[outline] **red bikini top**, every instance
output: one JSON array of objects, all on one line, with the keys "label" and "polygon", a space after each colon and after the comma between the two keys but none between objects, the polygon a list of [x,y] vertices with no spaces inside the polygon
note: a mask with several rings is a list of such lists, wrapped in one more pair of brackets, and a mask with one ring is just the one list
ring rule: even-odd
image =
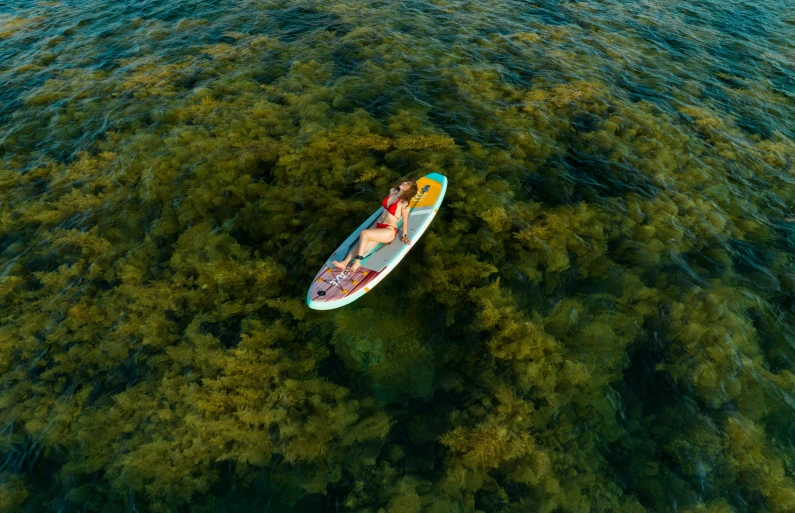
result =
[{"label": "red bikini top", "polygon": [[391,195],[385,198],[382,202],[382,206],[393,216],[395,216],[395,213],[397,209],[397,207],[400,201],[400,199],[396,200],[392,205],[388,206],[388,201]]}]

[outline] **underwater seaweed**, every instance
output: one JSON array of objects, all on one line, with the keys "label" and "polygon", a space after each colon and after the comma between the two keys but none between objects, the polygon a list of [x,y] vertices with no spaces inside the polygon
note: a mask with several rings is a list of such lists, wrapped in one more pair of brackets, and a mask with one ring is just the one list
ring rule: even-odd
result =
[{"label": "underwater seaweed", "polygon": [[[643,16],[632,5],[490,2],[293,2],[286,6],[270,0],[226,7],[199,3],[136,11],[125,4],[98,6],[98,18],[120,22],[100,27],[65,4],[38,3],[1,20],[0,131],[0,509],[11,511],[265,511],[353,511],[363,513],[570,511],[791,511],[794,507],[792,436],[794,257],[790,223],[795,216],[793,100],[782,21],[760,7],[755,14],[777,30],[756,30],[754,58],[737,60],[718,5],[645,4]],[[356,227],[397,178],[445,173],[451,184],[436,220],[388,284],[335,314],[308,311],[302,300],[307,282],[343,235]]]}]

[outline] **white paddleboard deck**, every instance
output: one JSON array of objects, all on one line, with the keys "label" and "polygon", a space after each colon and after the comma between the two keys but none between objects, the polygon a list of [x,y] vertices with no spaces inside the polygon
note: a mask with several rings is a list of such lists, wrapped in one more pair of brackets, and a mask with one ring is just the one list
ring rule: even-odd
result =
[{"label": "white paddleboard deck", "polygon": [[309,307],[318,310],[329,310],[349,304],[371,290],[397,265],[420,238],[437,213],[447,189],[447,178],[440,174],[432,173],[417,180],[418,192],[410,202],[409,225],[408,235],[413,245],[409,246],[400,241],[401,221],[398,225],[400,232],[390,245],[381,245],[364,258],[360,266],[355,272],[341,270],[331,265],[333,260],[342,260],[357,239],[360,231],[373,225],[383,208],[378,209],[347,238],[327,260],[316,276],[307,294],[307,303]]}]

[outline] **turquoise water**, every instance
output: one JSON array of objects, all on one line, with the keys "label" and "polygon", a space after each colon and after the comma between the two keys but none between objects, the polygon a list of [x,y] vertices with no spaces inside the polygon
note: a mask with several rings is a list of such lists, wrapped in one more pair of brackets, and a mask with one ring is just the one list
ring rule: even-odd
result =
[{"label": "turquoise water", "polygon": [[[785,2],[438,2],[22,2],[0,6],[0,507],[6,511],[251,511],[454,512],[477,511],[789,511],[795,509],[793,394],[795,274],[795,11]],[[450,179],[446,201],[426,235],[382,285],[349,307],[327,313],[307,310],[305,292],[324,260],[403,176],[417,178],[434,170]]]}]

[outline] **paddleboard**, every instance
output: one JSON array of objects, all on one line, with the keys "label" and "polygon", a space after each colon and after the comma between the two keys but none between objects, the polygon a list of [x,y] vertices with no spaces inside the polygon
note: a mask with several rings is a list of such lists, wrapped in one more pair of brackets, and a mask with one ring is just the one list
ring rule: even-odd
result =
[{"label": "paddleboard", "polygon": [[359,232],[374,225],[382,209],[381,206],[347,238],[326,261],[315,277],[307,295],[307,304],[310,308],[318,310],[328,310],[340,307],[351,303],[371,290],[384,279],[416,244],[435,216],[445,195],[447,187],[447,178],[439,173],[431,173],[417,180],[418,192],[409,203],[410,211],[408,218],[408,235],[411,241],[411,246],[404,244],[400,239],[402,232],[402,220],[398,221],[399,234],[391,244],[379,244],[366,256],[357,271],[341,270],[332,265],[333,260],[342,261],[354,243],[358,244]]}]

